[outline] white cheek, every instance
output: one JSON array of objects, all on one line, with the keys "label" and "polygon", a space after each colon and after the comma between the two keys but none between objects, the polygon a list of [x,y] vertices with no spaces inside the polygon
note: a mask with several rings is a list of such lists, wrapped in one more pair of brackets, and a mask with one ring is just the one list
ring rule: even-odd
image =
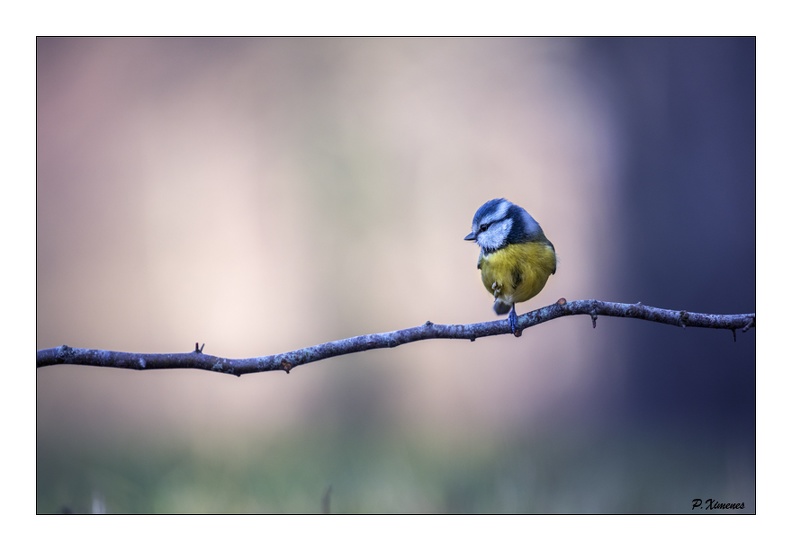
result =
[{"label": "white cheek", "polygon": [[513,221],[510,219],[506,219],[492,225],[485,231],[479,234],[477,238],[478,243],[482,248],[491,249],[497,249],[503,246],[512,227]]}]

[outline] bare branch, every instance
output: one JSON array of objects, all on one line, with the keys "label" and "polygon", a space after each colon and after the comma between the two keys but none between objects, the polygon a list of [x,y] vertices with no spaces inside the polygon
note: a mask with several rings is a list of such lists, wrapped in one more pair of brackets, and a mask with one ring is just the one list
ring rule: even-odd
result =
[{"label": "bare branch", "polygon": [[[236,375],[269,371],[288,371],[297,366],[337,356],[374,349],[389,348],[416,341],[431,339],[463,339],[473,341],[477,338],[511,333],[507,319],[463,325],[444,325],[427,322],[420,326],[384,333],[363,335],[325,343],[285,353],[246,359],[232,359],[216,357],[203,353],[203,345],[188,353],[154,354],[130,353],[63,346],[37,351],[37,368],[59,364],[72,364],[142,370],[167,369],[200,369]],[[745,332],[756,326],[756,313],[728,315],[707,314],[663,309],[637,304],[627,304],[589,300],[567,301],[562,298],[556,303],[519,316],[517,336],[525,329],[561,317],[575,315],[589,315],[595,328],[598,317],[603,316],[634,318],[683,327],[695,327],[732,330],[735,340],[737,330]]]}]

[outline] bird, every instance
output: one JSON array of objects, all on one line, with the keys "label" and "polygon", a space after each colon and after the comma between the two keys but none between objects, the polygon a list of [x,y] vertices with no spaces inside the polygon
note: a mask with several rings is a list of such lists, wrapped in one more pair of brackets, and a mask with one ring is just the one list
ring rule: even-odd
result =
[{"label": "bird", "polygon": [[557,259],[554,246],[547,238],[538,222],[523,208],[503,198],[488,200],[475,213],[472,223],[472,231],[463,239],[477,243],[481,248],[477,264],[484,286],[495,298],[493,309],[499,315],[509,314],[508,318],[511,331],[515,336],[519,336],[515,304],[529,300],[539,294],[546,284],[550,275],[556,273]]}]

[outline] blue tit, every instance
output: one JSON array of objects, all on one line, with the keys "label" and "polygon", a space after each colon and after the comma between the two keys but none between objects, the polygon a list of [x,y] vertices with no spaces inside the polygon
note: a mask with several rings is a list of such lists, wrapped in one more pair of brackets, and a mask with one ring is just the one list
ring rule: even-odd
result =
[{"label": "blue tit", "polygon": [[546,237],[541,227],[529,213],[521,207],[502,198],[491,200],[483,204],[475,213],[472,224],[472,230],[464,239],[478,243],[480,250],[478,265],[484,286],[495,297],[494,310],[499,315],[509,313],[510,329],[517,336],[515,303],[527,301],[537,295],[544,287],[550,275],[555,273],[557,261],[554,246]]}]

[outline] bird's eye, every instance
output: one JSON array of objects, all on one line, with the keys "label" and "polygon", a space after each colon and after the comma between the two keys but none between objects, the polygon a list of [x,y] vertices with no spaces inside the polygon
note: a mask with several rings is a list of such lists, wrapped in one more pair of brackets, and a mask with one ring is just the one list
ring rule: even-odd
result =
[{"label": "bird's eye", "polygon": [[490,224],[483,224],[481,225],[480,226],[480,230],[481,232],[485,231],[489,228]]}]

